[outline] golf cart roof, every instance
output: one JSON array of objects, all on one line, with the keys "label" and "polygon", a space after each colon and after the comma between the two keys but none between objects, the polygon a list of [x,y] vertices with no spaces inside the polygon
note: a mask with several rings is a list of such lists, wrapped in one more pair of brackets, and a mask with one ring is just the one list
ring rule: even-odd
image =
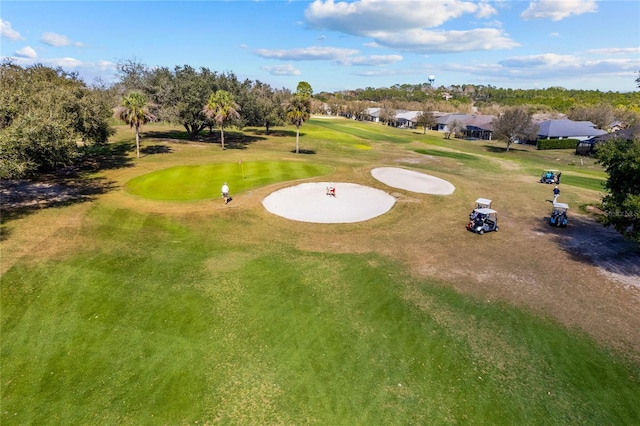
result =
[{"label": "golf cart roof", "polygon": [[497,211],[489,208],[481,208],[477,209],[474,209],[475,212],[482,214],[490,214],[497,213]]},{"label": "golf cart roof", "polygon": [[491,205],[492,201],[492,200],[484,198],[479,198],[476,200],[476,204]]},{"label": "golf cart roof", "polygon": [[568,204],[564,203],[560,203],[556,202],[557,203],[553,203],[553,208],[556,209],[561,209],[568,210],[569,208]]},{"label": "golf cart roof", "polygon": [[553,169],[545,169],[545,172],[551,172],[555,173],[560,171],[559,170]]}]

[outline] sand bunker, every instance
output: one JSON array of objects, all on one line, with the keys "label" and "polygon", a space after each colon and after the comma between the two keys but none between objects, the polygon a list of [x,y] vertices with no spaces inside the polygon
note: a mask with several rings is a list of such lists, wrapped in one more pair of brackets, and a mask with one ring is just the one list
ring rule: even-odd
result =
[{"label": "sand bunker", "polygon": [[374,178],[392,187],[419,193],[442,195],[449,195],[453,193],[455,188],[452,184],[445,180],[425,174],[400,168],[388,167],[374,168],[371,173]]},{"label": "sand bunker", "polygon": [[[318,223],[349,223],[365,221],[383,214],[390,210],[395,203],[395,198],[381,190],[356,184],[340,182],[335,183],[321,182],[314,182],[301,184],[276,191],[265,197],[262,204],[269,212],[288,219],[305,222]],[[325,194],[327,186],[335,186],[336,197]]]},{"label": "sand bunker", "polygon": [[[395,205],[395,198],[383,191],[369,187],[351,183],[344,183],[314,182],[301,184],[276,191],[265,198],[262,203],[269,212],[288,219],[304,222],[319,223],[349,223],[365,221],[386,213]],[[441,195],[448,195],[454,192],[455,187],[445,180],[421,173],[407,170],[400,168],[384,167],[371,170],[373,177],[389,186],[414,192]],[[336,197],[327,195],[327,189],[330,185],[336,188]]]}]

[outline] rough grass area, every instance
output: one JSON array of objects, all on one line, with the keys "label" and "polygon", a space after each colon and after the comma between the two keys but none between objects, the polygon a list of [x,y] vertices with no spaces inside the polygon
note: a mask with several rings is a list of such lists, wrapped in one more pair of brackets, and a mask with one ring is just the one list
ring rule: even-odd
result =
[{"label": "rough grass area", "polygon": [[[0,310],[1,424],[317,424],[321,425],[422,424],[639,424],[640,420],[640,248],[597,224],[593,215],[578,207],[597,204],[602,194],[595,184],[604,174],[593,162],[577,160],[567,152],[552,153],[519,146],[506,153],[500,142],[445,139],[441,133],[393,129],[373,123],[312,119],[301,127],[300,147],[306,153],[295,155],[295,128],[231,130],[233,143],[224,151],[212,140],[189,142],[179,128],[160,123],[143,127],[141,159],[136,158],[129,127],[119,127],[113,146],[130,147],[105,170],[55,182],[55,188],[79,184],[83,178],[100,187],[87,196],[65,199],[63,203],[30,201],[13,193],[28,184],[10,187],[17,207],[3,205]],[[351,224],[313,224],[291,221],[266,212],[261,203],[265,196],[299,179],[358,183],[387,191],[397,199],[388,214]],[[371,168],[397,166],[446,179],[457,187],[451,196],[435,196],[390,188],[371,177]],[[558,229],[548,226],[551,186],[538,183],[541,171],[553,165],[563,171],[561,199],[571,205],[568,228]],[[464,230],[469,212],[478,197],[490,198],[499,215],[500,232],[480,236]],[[179,194],[192,187],[204,195],[189,194],[193,201],[152,199],[148,193]],[[231,184],[234,202],[225,206],[219,198],[220,175]],[[147,179],[141,196],[132,196],[128,184]],[[152,184],[157,175],[174,187]]]},{"label": "rough grass area", "polygon": [[71,255],[67,260],[26,268],[17,266],[3,276],[2,314],[3,334],[3,423],[129,423],[190,424],[210,422],[241,424],[253,423],[388,424],[463,422],[557,424],[632,424],[637,418],[640,401],[638,376],[628,364],[597,347],[590,339],[500,303],[483,303],[407,275],[399,266],[373,255],[324,254],[299,251],[284,244],[270,250],[236,244],[223,237],[240,231],[240,226],[215,218],[212,223],[189,224],[127,210],[99,207],[88,213],[79,237],[100,239],[100,248]]}]

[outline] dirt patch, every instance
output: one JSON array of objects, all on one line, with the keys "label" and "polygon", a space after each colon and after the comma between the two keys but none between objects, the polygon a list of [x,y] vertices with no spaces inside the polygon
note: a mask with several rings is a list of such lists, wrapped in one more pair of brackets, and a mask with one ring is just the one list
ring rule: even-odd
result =
[{"label": "dirt patch", "polygon": [[97,179],[92,180],[86,179],[48,179],[46,177],[39,181],[19,180],[6,180],[0,181],[0,196],[2,203],[2,209],[5,213],[10,211],[50,207],[58,205],[66,205],[71,203],[90,200],[96,195],[104,192],[109,186],[103,180]]},{"label": "dirt patch", "polygon": [[598,267],[604,275],[626,286],[631,286],[640,290],[640,245],[623,239],[614,229],[602,227],[589,217],[574,217],[567,229],[559,230],[557,238],[559,244],[563,247],[575,258],[594,265]]}]

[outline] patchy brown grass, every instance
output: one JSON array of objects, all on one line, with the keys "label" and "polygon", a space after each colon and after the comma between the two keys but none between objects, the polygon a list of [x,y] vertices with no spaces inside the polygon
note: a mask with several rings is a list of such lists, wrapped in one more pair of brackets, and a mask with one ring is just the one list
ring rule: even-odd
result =
[{"label": "patchy brown grass", "polygon": [[[237,139],[243,148],[222,151],[211,142],[188,142],[163,139],[156,134],[150,144],[169,148],[152,150],[131,167],[109,170],[101,175],[114,183],[115,189],[96,196],[94,201],[35,212],[5,223],[1,271],[5,272],[19,259],[34,262],[57,259],[92,243],[77,233],[92,203],[104,203],[111,206],[173,216],[186,222],[202,223],[209,217],[229,218],[234,245],[264,247],[281,242],[293,243],[303,251],[350,253],[374,252],[392,259],[416,276],[433,279],[460,292],[488,301],[501,301],[550,317],[569,327],[584,331],[602,343],[640,359],[640,251],[613,232],[598,225],[592,216],[578,212],[578,206],[596,203],[601,195],[597,192],[568,186],[562,186],[561,201],[571,204],[570,223],[567,229],[552,229],[547,222],[550,209],[551,187],[537,183],[538,176],[528,174],[518,160],[525,156],[529,165],[538,153],[532,150],[508,152],[495,159],[495,153],[487,153],[486,160],[495,166],[481,172],[452,158],[421,155],[390,143],[376,142],[368,152],[354,148],[336,156],[335,151],[323,149],[325,141],[303,140],[302,147],[316,154],[302,157],[291,153],[294,141],[280,136],[263,136],[252,140]],[[282,183],[236,195],[232,204],[226,207],[220,200],[191,203],[154,202],[131,196],[122,187],[128,180],[141,174],[178,164],[236,161],[245,160],[309,160],[334,165],[335,171],[329,179],[364,184],[387,191],[396,197],[397,203],[389,213],[365,222],[350,224],[312,224],[290,221],[266,212],[260,203],[272,191],[292,183]],[[402,166],[447,179],[457,187],[452,196],[433,196],[389,188],[371,177],[370,169],[381,166]],[[500,232],[479,236],[466,231],[465,225],[474,200],[479,197],[491,198],[499,214]],[[229,404],[232,412],[256,397],[269,401],[279,390],[247,378],[246,382],[233,384],[247,390]],[[426,310],[434,308],[416,292],[408,288],[405,297]],[[210,268],[235,267],[234,253],[230,253],[221,266],[212,264]],[[413,135],[412,146],[419,146],[429,136]],[[475,144],[468,151],[481,156],[481,149]],[[461,320],[443,315],[442,322]],[[540,159],[541,168],[551,160],[547,157]],[[590,162],[587,172],[596,167]],[[454,143],[460,149],[461,141]]]}]

